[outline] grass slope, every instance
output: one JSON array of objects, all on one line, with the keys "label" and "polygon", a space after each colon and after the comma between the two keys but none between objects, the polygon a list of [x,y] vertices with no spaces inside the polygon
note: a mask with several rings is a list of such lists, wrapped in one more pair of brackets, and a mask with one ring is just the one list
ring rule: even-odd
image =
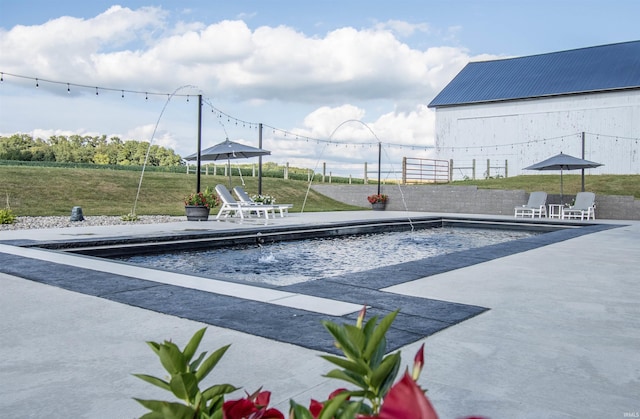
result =
[{"label": "grass slope", "polygon": [[[521,189],[528,192],[539,191],[544,191],[550,194],[560,194],[560,174],[542,174],[540,175],[523,175],[514,177],[480,180],[456,181],[452,185],[476,185],[480,188],[491,189],[516,190]],[[640,200],[640,175],[587,175],[585,177],[585,191],[594,192],[599,195],[630,195]],[[568,174],[563,174],[563,190],[565,195],[573,195],[581,191],[581,174]]]},{"label": "grass slope", "polygon": [[[0,166],[0,208],[5,207],[7,198],[10,208],[19,216],[36,216],[69,215],[73,206],[81,206],[85,215],[124,215],[132,212],[140,178],[140,172],[115,170],[13,166]],[[135,213],[139,215],[184,215],[184,197],[196,189],[196,176],[182,173],[145,172]],[[263,178],[262,192],[275,197],[278,203],[290,203],[294,205],[292,211],[301,211],[308,186],[307,182],[269,178]],[[363,209],[338,202],[310,190],[304,211],[333,211]],[[228,178],[223,176],[203,176],[201,178],[201,190],[208,186],[214,187],[218,183],[228,185]],[[257,178],[245,177],[245,189],[250,195],[257,193]],[[233,186],[241,185],[240,179],[236,176],[233,180]]]},{"label": "grass slope", "polygon": [[[132,212],[140,177],[140,172],[119,170],[12,166],[0,166],[0,208],[5,207],[7,198],[11,209],[19,216],[69,215],[73,206],[82,206],[84,215],[124,215]],[[196,178],[194,174],[155,172],[147,171],[144,176],[135,213],[139,215],[184,215],[183,197],[195,191]],[[476,185],[481,188],[513,190],[520,189],[530,192],[540,190],[553,194],[560,193],[560,180],[558,175],[527,175],[508,178],[453,182],[453,185]],[[593,175],[585,177],[585,189],[601,195],[631,195],[640,200],[640,175]],[[294,205],[292,211],[301,211],[308,187],[308,182],[263,177],[263,193],[274,196],[278,203],[290,203]],[[340,203],[310,190],[304,211],[332,211],[364,209]],[[581,175],[564,175],[564,194],[571,195],[581,190]],[[228,178],[223,176],[203,176],[201,178],[201,189],[221,183],[228,185]],[[257,193],[257,178],[245,177],[245,190],[250,194]],[[233,185],[241,185],[239,177],[233,177]]]}]

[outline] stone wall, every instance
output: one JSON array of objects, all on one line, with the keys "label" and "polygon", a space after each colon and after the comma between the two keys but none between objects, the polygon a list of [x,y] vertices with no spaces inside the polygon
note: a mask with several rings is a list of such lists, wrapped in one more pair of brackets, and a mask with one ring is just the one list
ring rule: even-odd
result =
[{"label": "stone wall", "polygon": [[[380,188],[382,193],[389,195],[388,210],[437,212],[442,213],[465,213],[499,215],[513,215],[515,207],[526,204],[529,194],[522,190],[505,190],[479,189],[474,186],[424,185],[408,185],[400,187],[396,185],[384,185]],[[640,220],[640,201],[631,196],[607,195],[596,195],[596,217],[603,219]],[[316,184],[311,187],[315,190],[336,200],[349,204],[366,208],[371,208],[366,196],[377,193],[377,185]],[[560,195],[549,195],[547,203],[560,203]],[[564,195],[563,202],[570,202],[576,195]]]}]

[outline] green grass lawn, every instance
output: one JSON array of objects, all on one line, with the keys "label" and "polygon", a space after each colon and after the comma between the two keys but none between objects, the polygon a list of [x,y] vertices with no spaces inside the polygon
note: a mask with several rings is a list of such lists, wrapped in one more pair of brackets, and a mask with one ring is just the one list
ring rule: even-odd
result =
[{"label": "green grass lawn", "polygon": [[[64,168],[19,166],[0,166],[0,208],[4,208],[7,202],[17,216],[69,215],[72,207],[81,206],[85,215],[124,215],[132,212],[140,177],[140,172],[123,170]],[[196,189],[196,178],[194,174],[157,172],[147,171],[144,176],[137,206],[135,211],[136,215],[184,215],[183,198]],[[560,175],[527,175],[508,178],[453,182],[453,185],[476,185],[481,188],[514,190],[520,188],[529,192],[540,190],[553,194],[560,193]],[[585,177],[585,189],[601,195],[631,195],[640,200],[640,175],[590,175]],[[263,194],[273,195],[279,203],[290,203],[294,205],[292,211],[301,211],[308,187],[308,182],[273,178],[263,178]],[[365,209],[340,203],[315,192],[311,188],[304,211],[336,211]],[[564,194],[571,195],[580,191],[581,175],[571,174],[564,176]],[[229,178],[222,176],[203,176],[201,178],[201,189],[221,183],[227,185]],[[257,193],[257,178],[244,176],[245,189],[250,195]],[[233,186],[241,185],[241,180],[237,176],[232,179]]]},{"label": "green grass lawn", "polygon": [[[480,188],[493,189],[516,190],[521,189],[528,192],[539,191],[544,191],[550,194],[560,194],[560,174],[545,174],[543,175],[523,175],[514,177],[480,180],[455,181],[452,185],[476,185]],[[640,200],[640,175],[591,175],[585,174],[585,191],[594,192],[599,195],[630,195]],[[565,195],[573,195],[581,191],[581,176],[577,170],[563,176],[563,190]]]},{"label": "green grass lawn", "polygon": [[[8,199],[10,208],[17,216],[34,216],[69,215],[72,207],[81,205],[84,215],[124,215],[132,212],[141,175],[137,171],[16,166],[0,166],[0,208],[4,208]],[[195,174],[154,172],[149,171],[144,174],[135,213],[139,215],[184,215],[184,197],[196,190],[196,178]],[[270,178],[263,178],[262,193],[274,196],[278,203],[289,203],[294,205],[291,211],[301,211],[308,186],[308,182]],[[310,190],[304,211],[335,211],[361,209],[338,202]],[[201,190],[221,183],[228,186],[228,178],[224,176],[209,176],[201,175]],[[258,179],[251,177],[244,177],[245,184],[244,189],[251,195],[257,193]],[[239,177],[233,177],[233,186],[242,185]]]}]

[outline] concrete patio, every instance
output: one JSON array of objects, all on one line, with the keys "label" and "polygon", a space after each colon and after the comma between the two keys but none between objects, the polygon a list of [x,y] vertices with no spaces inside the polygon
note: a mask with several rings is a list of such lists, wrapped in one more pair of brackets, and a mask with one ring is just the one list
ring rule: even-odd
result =
[{"label": "concrete patio", "polygon": [[[494,418],[610,418],[637,417],[640,413],[640,274],[640,221],[598,220],[594,222],[619,226],[471,266],[395,285],[384,290],[393,293],[486,307],[490,310],[401,348],[404,365],[410,365],[417,349],[425,342],[425,368],[419,381],[442,419],[476,415]],[[133,377],[131,373],[164,374],[156,357],[144,342],[170,339],[182,347],[194,332],[206,324],[38,283],[13,274],[0,273],[0,338],[0,412],[2,417],[107,418],[139,417],[147,411],[131,397],[168,399],[172,396]],[[199,349],[210,351],[228,343],[232,346],[206,383],[228,382],[252,392],[261,387],[272,392],[272,404],[286,413],[290,398],[306,405],[310,398],[323,399],[343,383],[321,377],[333,367],[319,357],[321,352],[208,324],[208,330]],[[0,253],[10,252],[15,240],[51,241],[74,237],[117,237],[121,235],[170,234],[191,229],[242,229],[256,224],[224,222],[183,222],[167,224],[8,231],[0,231]],[[374,219],[407,215],[403,212],[351,212],[295,214],[270,221],[279,225],[313,225],[321,221]]]}]

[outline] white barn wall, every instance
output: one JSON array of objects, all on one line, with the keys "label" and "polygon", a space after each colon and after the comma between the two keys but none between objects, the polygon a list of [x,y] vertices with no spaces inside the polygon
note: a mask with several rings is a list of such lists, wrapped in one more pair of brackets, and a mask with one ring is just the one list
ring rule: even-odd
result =
[{"label": "white barn wall", "polygon": [[[508,159],[508,176],[537,173],[521,170],[525,167],[561,152],[581,157],[581,132],[585,131],[585,158],[602,163],[603,167],[588,170],[588,174],[640,174],[640,90],[625,91],[564,96],[545,98],[436,108],[436,151],[438,159],[454,159],[454,166],[469,166],[472,159],[476,159],[476,178],[482,178],[486,168],[486,160],[491,158],[491,165],[504,166],[504,161]],[[471,176],[469,170],[454,170],[454,179]],[[491,175],[499,174],[504,175],[504,170],[492,170]]]}]

